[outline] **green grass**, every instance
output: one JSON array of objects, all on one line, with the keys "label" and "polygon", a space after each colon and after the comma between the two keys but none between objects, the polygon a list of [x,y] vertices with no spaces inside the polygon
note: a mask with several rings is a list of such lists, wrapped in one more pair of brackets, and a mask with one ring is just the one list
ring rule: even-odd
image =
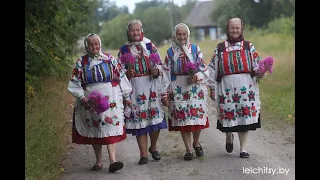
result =
[{"label": "green grass", "polygon": [[36,93],[35,97],[26,103],[26,116],[25,139],[26,144],[25,149],[26,156],[25,157],[25,177],[29,180],[56,180],[57,178],[63,170],[61,163],[63,159],[63,155],[66,145],[66,133],[70,131],[67,125],[68,117],[66,111],[66,104],[64,99],[66,95],[67,81],[52,79],[48,79],[43,83],[44,90]]}]

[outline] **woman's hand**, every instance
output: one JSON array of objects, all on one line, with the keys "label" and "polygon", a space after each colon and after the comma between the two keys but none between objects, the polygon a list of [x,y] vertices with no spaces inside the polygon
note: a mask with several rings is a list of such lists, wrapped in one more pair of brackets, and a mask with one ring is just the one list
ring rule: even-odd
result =
[{"label": "woman's hand", "polygon": [[130,68],[130,69],[127,70],[127,76],[129,77],[133,77],[135,74],[135,70]]},{"label": "woman's hand", "polygon": [[168,107],[169,105],[169,98],[167,97],[165,97],[161,99],[161,101],[163,105],[164,106]]},{"label": "woman's hand", "polygon": [[212,93],[210,93],[210,97],[213,101],[217,100],[215,98],[215,94],[214,90],[209,91]]},{"label": "woman's hand", "polygon": [[197,78],[198,79],[196,74],[192,75],[194,76],[189,76],[187,79],[189,84],[192,84],[197,82]]},{"label": "woman's hand", "polygon": [[94,112],[94,109],[93,108],[88,101],[89,100],[85,97],[84,97],[80,100],[82,107],[83,105],[85,109],[88,110],[92,112]]},{"label": "woman's hand", "polygon": [[126,100],[124,100],[124,107],[130,106],[128,107],[132,108],[132,100],[130,99]]},{"label": "woman's hand", "polygon": [[159,74],[159,70],[156,66],[152,68],[151,71],[151,75],[156,76],[160,75]]}]

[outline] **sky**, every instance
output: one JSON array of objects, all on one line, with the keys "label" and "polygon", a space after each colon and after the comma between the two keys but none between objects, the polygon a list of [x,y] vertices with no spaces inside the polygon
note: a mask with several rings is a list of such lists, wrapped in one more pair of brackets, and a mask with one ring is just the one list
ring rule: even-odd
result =
[{"label": "sky", "polygon": [[[114,0],[116,1],[116,5],[119,7],[123,6],[127,6],[129,10],[130,13],[132,13],[135,8],[135,3],[145,1],[143,0]],[[186,0],[173,0],[174,4],[178,5],[179,6],[180,6],[185,3]]]}]

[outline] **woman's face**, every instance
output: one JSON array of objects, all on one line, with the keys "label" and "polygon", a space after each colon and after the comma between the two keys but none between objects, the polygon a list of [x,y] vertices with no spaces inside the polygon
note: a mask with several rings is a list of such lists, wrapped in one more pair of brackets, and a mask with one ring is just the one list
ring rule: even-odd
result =
[{"label": "woman's face", "polygon": [[130,39],[135,42],[141,41],[140,40],[140,39],[142,32],[142,28],[140,24],[138,23],[134,24],[131,24],[129,27],[129,31],[128,31]]},{"label": "woman's face", "polygon": [[229,36],[233,39],[237,39],[242,33],[241,25],[241,21],[238,19],[233,19],[235,20],[231,20],[229,24],[228,29]]},{"label": "woman's face", "polygon": [[101,47],[99,41],[98,37],[96,36],[91,36],[87,38],[88,48],[90,53],[94,54],[94,55],[99,53]]},{"label": "woman's face", "polygon": [[188,32],[186,27],[183,26],[179,26],[176,30],[176,35],[177,41],[178,41],[180,45],[187,43],[188,36]]}]

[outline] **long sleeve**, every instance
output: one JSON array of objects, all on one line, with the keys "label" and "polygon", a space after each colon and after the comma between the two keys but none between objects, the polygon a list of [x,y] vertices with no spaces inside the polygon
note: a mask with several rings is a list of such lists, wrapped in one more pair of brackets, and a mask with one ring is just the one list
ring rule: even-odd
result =
[{"label": "long sleeve", "polygon": [[[159,80],[161,82],[159,86],[158,87],[158,91],[161,95],[162,99],[163,98],[167,96],[167,90],[170,84],[170,80],[166,73],[164,73],[163,65],[166,64],[161,60],[161,63],[158,65],[156,65],[159,71],[159,77],[157,77],[161,79],[156,79],[154,80]],[[157,53],[160,59],[161,59],[162,59],[160,54],[158,50],[154,44],[152,43],[151,42],[152,52],[150,53]]]},{"label": "long sleeve", "polygon": [[132,91],[132,87],[125,73],[125,69],[123,69],[121,64],[120,64],[119,60],[112,56],[110,57],[112,62],[112,63],[115,67],[115,72],[119,77],[120,78],[120,82],[121,92],[124,99],[126,100],[130,99],[130,94]]},{"label": "long sleeve", "polygon": [[123,98],[126,100],[130,99],[130,93],[132,92],[132,88],[130,83],[127,77],[126,76],[125,74],[122,78],[121,76],[120,83],[120,85],[122,93]]},{"label": "long sleeve", "polygon": [[163,72],[163,76],[165,76],[169,83],[166,83],[163,88],[163,92],[165,93],[168,92],[169,86],[171,82],[171,62],[172,60],[168,54],[166,54],[165,59],[165,61],[163,65],[162,66]]},{"label": "long sleeve", "polygon": [[219,58],[218,57],[218,48],[215,48],[214,53],[213,51],[213,55],[210,62],[208,66],[209,75],[209,79],[206,84],[210,87],[211,91],[214,91],[215,93],[216,89],[217,82],[216,80],[217,76],[217,72],[218,66],[217,68],[218,63],[217,63]]},{"label": "long sleeve", "polygon": [[261,59],[257,51],[252,43],[249,44],[250,48],[250,53],[252,61],[252,67],[255,74],[258,79],[261,79],[265,77],[265,75],[261,75],[258,73],[257,73],[259,69],[259,63]]},{"label": "long sleeve", "polygon": [[70,80],[69,79],[68,90],[75,98],[80,99],[83,97],[84,97],[84,91],[81,85],[82,83],[81,79],[82,73],[82,69],[81,58],[79,58],[76,63],[73,69]]},{"label": "long sleeve", "polygon": [[198,72],[196,73],[197,77],[198,78],[197,83],[206,83],[209,79],[209,74],[208,67],[204,61],[203,53],[202,52],[199,46],[197,46],[197,58],[196,60],[198,68]]}]

